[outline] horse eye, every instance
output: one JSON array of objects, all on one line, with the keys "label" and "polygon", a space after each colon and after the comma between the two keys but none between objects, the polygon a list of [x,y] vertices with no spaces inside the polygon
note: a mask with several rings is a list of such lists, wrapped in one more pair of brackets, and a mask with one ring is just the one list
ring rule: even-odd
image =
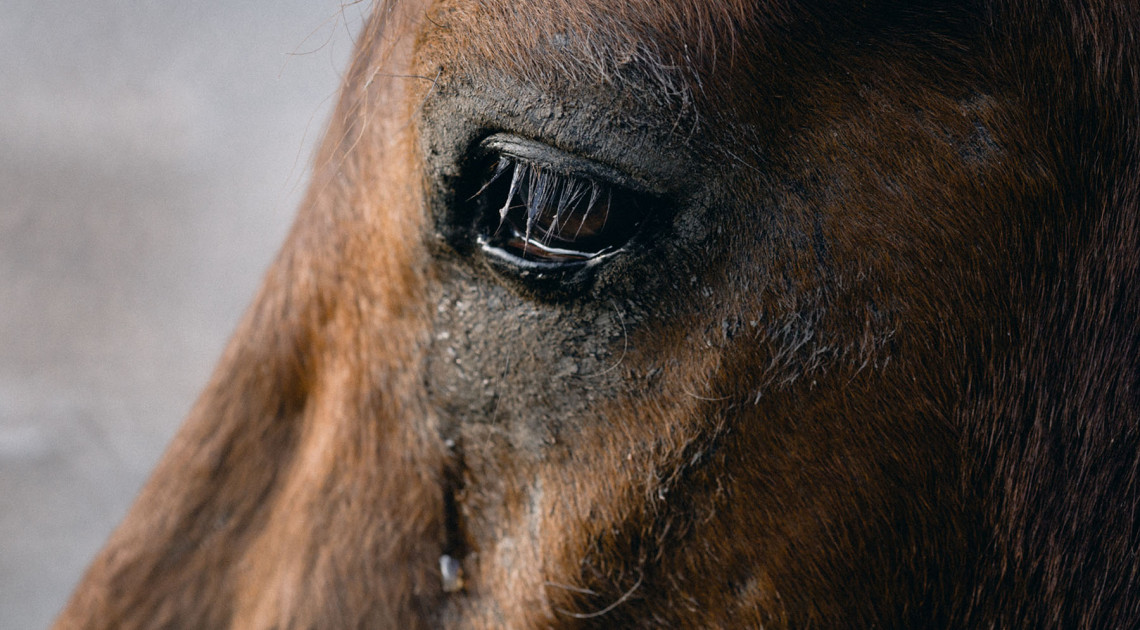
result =
[{"label": "horse eye", "polygon": [[472,199],[476,205],[480,243],[485,250],[501,259],[512,260],[523,266],[558,267],[577,266],[618,250],[635,235],[645,214],[643,200],[633,192],[590,175],[559,171],[556,167],[537,163],[506,154],[500,154],[483,167],[482,185]]}]

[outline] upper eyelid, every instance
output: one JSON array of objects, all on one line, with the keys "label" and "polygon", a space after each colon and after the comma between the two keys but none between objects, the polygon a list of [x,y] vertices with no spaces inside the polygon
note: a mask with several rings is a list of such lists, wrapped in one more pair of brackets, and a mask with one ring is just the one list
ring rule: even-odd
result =
[{"label": "upper eyelid", "polygon": [[[482,195],[501,178],[510,177],[511,181],[503,206],[499,211],[500,219],[504,221],[512,201],[520,196],[528,212],[528,221],[535,217],[541,206],[554,201],[556,220],[561,217],[564,210],[573,210],[581,200],[586,200],[587,215],[604,193],[608,200],[612,195],[613,185],[605,181],[597,181],[592,176],[566,173],[506,154],[501,154],[493,172],[482,186],[468,200],[474,200]],[[552,196],[533,198],[535,187],[541,183],[546,194]]]},{"label": "upper eyelid", "polygon": [[486,154],[496,154],[506,156],[525,163],[537,168],[546,169],[570,176],[593,180],[599,183],[623,188],[635,193],[660,197],[661,192],[614,167],[578,156],[544,144],[506,133],[499,133],[488,137],[479,144],[480,150]]}]

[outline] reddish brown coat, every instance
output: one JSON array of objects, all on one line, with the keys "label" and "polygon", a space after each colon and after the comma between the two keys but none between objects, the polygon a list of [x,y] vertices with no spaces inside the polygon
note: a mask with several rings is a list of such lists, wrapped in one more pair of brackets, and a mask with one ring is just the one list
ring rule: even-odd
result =
[{"label": "reddish brown coat", "polygon": [[[1140,354],[1140,9],[1127,2],[913,2],[441,0],[379,3],[364,32],[297,223],[204,395],[125,521],[93,564],[58,623],[58,628],[968,627],[1135,627],[1140,625],[1140,396],[1137,358]],[[659,204],[643,230],[581,286],[539,286],[481,255],[470,233],[481,140],[502,131],[613,169],[648,187]],[[458,559],[462,584],[441,580],[440,557]]]}]

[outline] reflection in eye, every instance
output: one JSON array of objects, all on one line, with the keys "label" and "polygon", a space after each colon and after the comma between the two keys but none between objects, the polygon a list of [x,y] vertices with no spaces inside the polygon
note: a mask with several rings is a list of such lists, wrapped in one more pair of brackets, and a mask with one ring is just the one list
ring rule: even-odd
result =
[{"label": "reflection in eye", "polygon": [[558,172],[551,168],[530,163],[511,156],[501,155],[496,163],[489,167],[486,182],[474,197],[479,203],[482,224],[491,245],[527,260],[543,262],[562,262],[583,261],[621,247],[633,236],[643,215],[642,205],[634,194],[586,176]]}]

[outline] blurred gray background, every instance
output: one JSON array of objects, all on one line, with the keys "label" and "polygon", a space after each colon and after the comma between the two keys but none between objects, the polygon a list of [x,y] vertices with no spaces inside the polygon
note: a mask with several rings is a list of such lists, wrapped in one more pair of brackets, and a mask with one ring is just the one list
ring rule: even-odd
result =
[{"label": "blurred gray background", "polygon": [[0,630],[44,628],[49,625],[100,545],[121,518],[198,393],[286,231],[308,177],[308,166],[369,3],[316,0],[159,2],[136,0],[0,0]]}]

